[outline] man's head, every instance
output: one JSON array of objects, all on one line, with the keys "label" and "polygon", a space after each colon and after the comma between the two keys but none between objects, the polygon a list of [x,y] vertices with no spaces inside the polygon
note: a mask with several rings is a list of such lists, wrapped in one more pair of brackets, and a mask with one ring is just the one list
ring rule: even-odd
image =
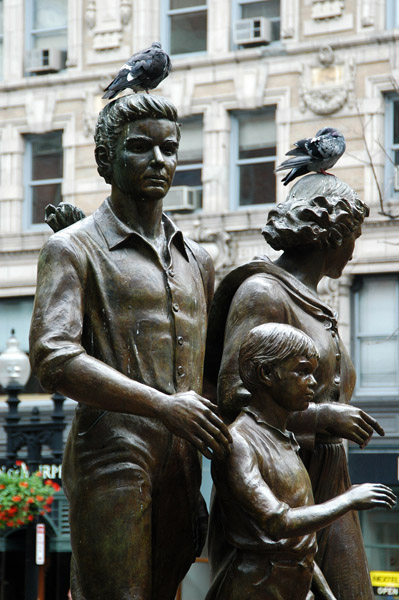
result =
[{"label": "man's head", "polygon": [[178,143],[180,139],[180,128],[177,122],[177,111],[173,104],[163,97],[146,94],[129,94],[107,104],[99,114],[94,137],[96,146],[95,153],[99,173],[107,183],[112,183],[113,164],[119,151],[121,143],[121,138],[125,133],[128,124],[148,120],[157,120],[168,121],[173,125],[172,129]]},{"label": "man's head", "polygon": [[[239,374],[245,386],[253,395],[266,387],[280,404],[289,401],[285,407],[289,410],[303,410],[310,399],[311,389],[315,383],[313,373],[317,365],[319,354],[313,340],[306,334],[292,326],[278,323],[268,323],[253,328],[247,335],[241,345],[239,353]],[[292,408],[290,403],[292,397],[296,403],[298,397],[304,401]]]}]

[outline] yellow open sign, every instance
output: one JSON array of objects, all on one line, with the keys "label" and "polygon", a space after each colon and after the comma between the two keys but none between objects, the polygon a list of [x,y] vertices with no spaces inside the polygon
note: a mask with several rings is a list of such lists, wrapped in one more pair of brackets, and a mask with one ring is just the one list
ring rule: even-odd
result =
[{"label": "yellow open sign", "polygon": [[387,571],[371,571],[370,574],[372,585],[374,587],[399,587],[399,572]]}]

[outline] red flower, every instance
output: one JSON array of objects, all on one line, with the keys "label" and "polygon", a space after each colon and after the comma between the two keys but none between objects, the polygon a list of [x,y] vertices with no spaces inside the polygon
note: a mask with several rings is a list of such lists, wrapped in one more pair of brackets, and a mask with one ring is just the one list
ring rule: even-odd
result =
[{"label": "red flower", "polygon": [[9,527],[14,527],[14,523],[11,521],[9,521],[5,524]]},{"label": "red flower", "polygon": [[24,521],[20,519],[17,519],[17,524],[20,525],[24,525]]},{"label": "red flower", "polygon": [[23,488],[28,488],[29,486],[29,484],[25,481],[23,481],[19,483],[19,486]]},{"label": "red flower", "polygon": [[8,514],[11,515],[15,514],[17,511],[18,510],[15,506],[8,509]]},{"label": "red flower", "polygon": [[51,495],[50,497],[47,498],[46,503],[47,505],[51,505],[53,503],[54,499]]},{"label": "red flower", "polygon": [[35,502],[34,498],[30,497],[26,500],[27,504],[33,504]]},{"label": "red flower", "polygon": [[0,484],[0,490],[2,490],[6,488],[7,487],[3,484]]},{"label": "red flower", "polygon": [[53,483],[52,484],[53,489],[57,492],[60,491],[61,487],[60,485],[55,482]]},{"label": "red flower", "polygon": [[23,462],[22,460],[16,460],[15,465],[18,466],[22,466]]},{"label": "red flower", "polygon": [[37,495],[36,498],[37,501],[39,502],[43,502],[44,498],[45,497],[41,495]]},{"label": "red flower", "polygon": [[12,501],[15,502],[20,502],[22,498],[20,495],[14,495],[16,496],[12,496]]},{"label": "red flower", "polygon": [[33,515],[30,515],[27,517],[28,521],[33,521],[34,519]]}]

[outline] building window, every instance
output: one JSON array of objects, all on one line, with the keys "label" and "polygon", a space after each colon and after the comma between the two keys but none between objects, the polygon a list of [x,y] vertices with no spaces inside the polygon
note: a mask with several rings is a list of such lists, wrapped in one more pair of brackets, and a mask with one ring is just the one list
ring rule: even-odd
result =
[{"label": "building window", "polygon": [[356,396],[384,396],[397,395],[399,390],[399,277],[395,275],[382,276],[368,276],[357,278],[353,287],[354,299],[353,339],[355,364],[357,373],[357,381]]},{"label": "building window", "polygon": [[390,29],[399,28],[399,0],[387,0],[386,5],[386,28]]},{"label": "building window", "polygon": [[47,204],[52,204],[56,206],[62,201],[61,190],[63,171],[62,131],[54,131],[45,134],[37,135],[26,135],[25,176],[26,181],[25,186],[28,221],[28,226],[40,224],[44,224],[44,210]]},{"label": "building window", "polygon": [[166,210],[178,210],[179,205],[183,209],[197,209],[202,207],[202,173],[203,151],[203,120],[202,115],[187,118],[180,121],[181,125],[181,137],[178,156],[178,165],[175,174],[172,187],[164,202],[164,206]]},{"label": "building window", "polygon": [[44,0],[30,0],[27,4],[26,12],[27,24],[27,42],[26,69],[29,74],[38,74],[58,71],[65,67],[67,44],[67,13],[68,9],[67,0],[51,0],[51,3]]},{"label": "building window", "polygon": [[233,167],[231,170],[233,178],[232,184],[233,202],[233,208],[244,206],[267,204],[275,202],[275,186],[276,180],[274,172],[276,157],[276,140],[275,107],[270,107],[255,111],[241,111],[233,114],[232,121],[232,138],[231,142]]},{"label": "building window", "polygon": [[[280,0],[236,0],[233,6],[232,14],[233,22],[233,31],[235,31],[235,23],[240,20],[249,19],[253,19],[253,27],[249,34],[245,42],[241,46],[250,46],[263,45],[270,42],[274,42],[280,40]],[[263,24],[258,19],[266,21],[266,29],[262,32]],[[256,40],[267,31],[267,35],[258,41]],[[252,36],[254,41],[249,40]]]},{"label": "building window", "polygon": [[386,104],[386,154],[385,177],[385,198],[399,200],[399,95],[391,95],[387,97]]},{"label": "building window", "polygon": [[168,25],[167,37],[168,43],[164,44],[168,47],[170,54],[175,55],[199,52],[205,52],[207,49],[207,0],[165,0],[167,4],[167,17]]}]

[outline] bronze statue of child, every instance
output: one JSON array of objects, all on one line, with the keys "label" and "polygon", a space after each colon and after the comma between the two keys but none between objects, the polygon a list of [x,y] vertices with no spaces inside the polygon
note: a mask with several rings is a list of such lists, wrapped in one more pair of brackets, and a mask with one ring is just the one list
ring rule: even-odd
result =
[{"label": "bronze statue of child", "polygon": [[293,434],[286,430],[286,421],[291,412],[305,410],[312,399],[316,382],[313,375],[318,361],[318,352],[311,338],[291,325],[268,323],[253,328],[245,338],[240,348],[239,365],[241,379],[251,394],[249,403],[229,427],[233,442],[231,454],[222,459],[213,459],[212,472],[215,488],[210,521],[212,585],[205,600],[310,600],[316,597],[325,600],[335,600],[334,596],[314,560],[317,547],[315,532],[331,523],[349,511],[394,506],[396,498],[391,489],[381,484],[366,484],[353,486],[342,494],[322,504],[314,505],[311,483],[307,471],[298,455],[299,447]]}]

